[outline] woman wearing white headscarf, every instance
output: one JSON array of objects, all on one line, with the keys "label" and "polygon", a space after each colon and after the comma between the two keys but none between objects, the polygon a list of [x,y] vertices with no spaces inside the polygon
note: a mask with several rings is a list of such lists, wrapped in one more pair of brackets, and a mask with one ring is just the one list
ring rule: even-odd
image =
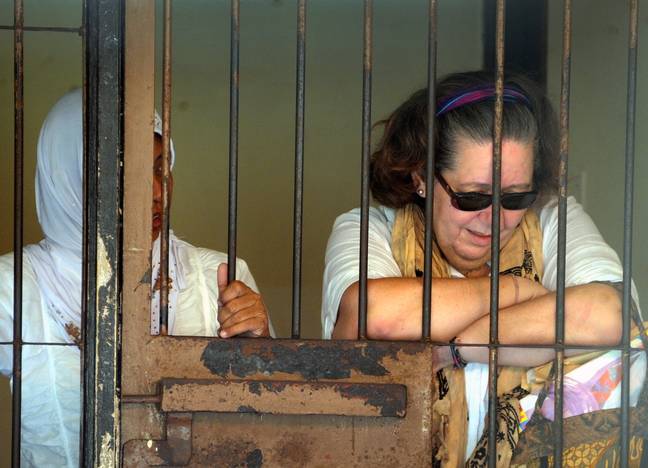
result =
[{"label": "woman wearing white headscarf", "polygon": [[[82,95],[80,89],[64,95],[50,111],[42,127],[37,148],[36,199],[38,218],[45,237],[40,243],[25,247],[23,266],[23,340],[31,342],[64,343],[78,343],[80,338],[81,310],[83,173]],[[169,332],[176,335],[231,336],[245,333],[249,336],[268,336],[271,328],[266,310],[253,278],[244,262],[237,260],[237,281],[227,285],[226,276],[226,254],[194,247],[178,238],[170,232],[170,263]],[[75,467],[79,465],[80,371],[80,354],[77,346],[23,346],[22,364],[22,426],[21,457],[23,466],[58,466]],[[13,253],[0,256],[0,341],[12,341],[13,324]],[[9,376],[12,372],[12,346],[0,346],[0,372]],[[159,179],[159,175],[154,176],[153,235],[156,239],[159,232],[158,210]],[[159,268],[159,237],[153,248],[153,279],[157,279]],[[153,292],[152,307],[158,307],[158,292]],[[156,134],[161,134],[160,127],[156,124]],[[156,137],[156,150],[160,137]]]}]

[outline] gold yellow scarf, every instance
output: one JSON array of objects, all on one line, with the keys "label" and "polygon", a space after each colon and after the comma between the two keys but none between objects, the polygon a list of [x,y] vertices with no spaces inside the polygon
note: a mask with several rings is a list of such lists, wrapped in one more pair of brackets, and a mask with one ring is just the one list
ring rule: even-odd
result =
[{"label": "gold yellow scarf", "polygon": [[[465,381],[463,369],[446,368],[438,373],[438,399],[433,405],[433,443],[436,450],[436,458],[443,466],[454,467],[464,465],[467,422],[468,417],[464,391]],[[509,466],[519,439],[519,399],[528,391],[536,391],[546,384],[553,363],[549,362],[534,369],[534,378],[532,382],[526,382],[526,368],[500,368],[498,378],[498,426],[503,436],[497,438],[498,467]],[[511,274],[541,282],[543,272],[542,233],[538,217],[529,209],[509,240],[500,251],[500,274]],[[424,215],[417,205],[410,205],[398,210],[392,232],[392,253],[404,277],[422,276],[424,268]],[[564,466],[615,466],[614,457],[618,460],[619,447],[615,446],[616,437],[601,436],[599,440],[574,447],[566,447],[563,456]],[[451,278],[451,269],[435,241],[433,245],[432,278]],[[466,464],[472,467],[487,466],[487,434],[484,433]],[[565,373],[602,354],[605,351],[597,351],[564,359]],[[643,450],[641,438],[633,437],[631,441],[632,452],[630,466],[639,466]],[[529,467],[540,466],[538,459],[524,465]],[[639,331],[635,324],[630,336],[637,336]],[[582,456],[586,451],[589,458]]]},{"label": "gold yellow scarf", "polygon": [[[467,409],[464,391],[465,385],[463,369],[455,369],[447,368],[439,372],[439,397],[433,406],[433,425],[436,429],[435,443],[437,451],[437,458],[445,466],[461,466],[465,457]],[[500,250],[500,274],[511,274],[536,281],[541,282],[543,272],[542,233],[538,216],[529,209],[509,240]],[[425,232],[423,211],[416,205],[410,204],[397,211],[392,233],[391,247],[393,255],[404,277],[414,277],[421,276],[424,270],[424,244]],[[502,395],[524,383],[525,369],[519,368],[503,368],[498,377],[498,394]],[[432,278],[451,278],[451,267],[442,254],[436,242],[433,242],[432,265]],[[502,462],[505,467],[512,454],[512,447],[507,446],[507,441],[503,440],[498,446],[498,454],[506,454]],[[515,432],[508,435],[517,442],[518,435],[517,428],[510,428]],[[501,398],[514,398],[510,394]]]},{"label": "gold yellow scarf", "polygon": [[[533,211],[528,210],[510,239],[500,252],[500,274],[512,274],[541,282],[543,272],[542,233],[538,217]],[[392,233],[391,245],[393,255],[401,271],[403,277],[413,277],[420,276],[424,268],[424,215],[420,207],[414,204],[409,204],[397,211]],[[438,245],[434,242],[433,247],[432,278],[451,278],[451,268],[440,251]]]}]

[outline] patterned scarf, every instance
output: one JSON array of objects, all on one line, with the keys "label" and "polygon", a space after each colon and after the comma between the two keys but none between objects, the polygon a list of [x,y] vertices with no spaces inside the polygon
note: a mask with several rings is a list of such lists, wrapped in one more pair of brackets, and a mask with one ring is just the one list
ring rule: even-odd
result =
[{"label": "patterned scarf", "polygon": [[[437,453],[436,459],[446,466],[459,466],[464,464],[468,416],[465,392],[464,369],[445,368],[437,373],[439,398],[433,405],[433,424],[435,428]],[[540,282],[543,274],[542,233],[538,217],[532,210],[528,210],[509,240],[500,251],[500,274],[510,274]],[[391,246],[394,257],[404,278],[422,276],[424,269],[424,214],[417,205],[410,204],[397,211],[392,234]],[[525,370],[520,368],[502,368],[498,377],[498,435],[497,440],[498,466],[508,466],[519,437],[519,408],[518,399],[525,395],[526,391],[520,388]],[[432,278],[450,278],[452,270],[435,241],[433,245]],[[485,430],[466,466],[480,466],[487,460],[486,445],[488,437]]]}]

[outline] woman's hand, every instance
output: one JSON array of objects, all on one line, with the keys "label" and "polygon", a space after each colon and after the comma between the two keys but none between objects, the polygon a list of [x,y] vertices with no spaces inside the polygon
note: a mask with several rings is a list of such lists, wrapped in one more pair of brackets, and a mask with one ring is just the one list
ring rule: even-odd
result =
[{"label": "woman's hand", "polygon": [[241,281],[234,281],[228,284],[227,280],[228,272],[228,265],[224,263],[219,265],[217,275],[219,298],[218,321],[220,325],[219,337],[226,338],[235,336],[256,337],[269,337],[269,321],[267,309],[260,294],[254,291]]}]

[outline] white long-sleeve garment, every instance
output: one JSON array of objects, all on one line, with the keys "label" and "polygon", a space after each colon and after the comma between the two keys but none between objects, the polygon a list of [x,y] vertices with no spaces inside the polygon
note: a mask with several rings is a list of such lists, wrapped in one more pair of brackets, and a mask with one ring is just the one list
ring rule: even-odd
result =
[{"label": "white long-sleeve garment", "polygon": [[[23,351],[22,414],[22,443],[21,447],[22,467],[78,467],[80,400],[80,355],[78,347],[42,346],[24,346]],[[179,291],[174,323],[169,333],[176,335],[216,336],[219,326],[217,319],[218,302],[217,271],[218,265],[227,262],[227,254],[193,246],[178,239],[178,252],[185,270],[185,289]],[[37,283],[31,264],[25,258],[23,265],[23,340],[35,342],[70,342],[70,337],[48,311],[46,302]],[[8,254],[0,257],[0,341],[11,341],[13,337],[13,254]],[[9,376],[12,372],[12,346],[0,346],[0,373]],[[237,277],[257,292],[257,286],[245,262],[239,258],[237,262]]]},{"label": "white long-sleeve garment", "polygon": [[[39,138],[37,154],[36,197],[38,217],[45,237],[40,243],[24,247],[22,302],[23,341],[67,343],[72,346],[24,346],[22,364],[22,416],[21,455],[22,467],[79,467],[79,428],[81,404],[80,385],[80,354],[73,337],[75,328],[80,328],[81,316],[82,206],[82,170],[83,164],[82,97],[79,89],[65,95],[54,105],[44,122]],[[218,301],[217,270],[219,264],[227,262],[227,256],[222,253],[195,247],[170,234],[170,257],[172,286],[169,303],[170,335],[216,336],[219,326],[217,319]],[[0,342],[13,341],[13,254],[0,256]],[[12,346],[0,345],[0,373],[12,376]],[[258,292],[257,286],[245,262],[239,259],[237,263],[237,278]],[[160,134],[161,126],[156,121],[156,132]]]},{"label": "white long-sleeve garment", "polygon": [[[566,278],[565,283],[567,287],[585,284],[595,281],[621,282],[623,278],[622,266],[615,251],[606,243],[590,217],[573,197],[569,197],[567,203],[566,266]],[[321,319],[324,338],[331,338],[342,296],[348,287],[358,280],[359,260],[360,210],[355,209],[339,216],[336,220],[326,248],[325,267],[323,282]],[[396,214],[394,209],[380,206],[370,208],[368,254],[368,278],[402,277],[401,272],[391,252],[391,233]],[[488,365],[470,362],[466,368],[465,390],[469,415],[467,455],[471,453],[484,429],[484,419],[487,409]],[[558,205],[557,199],[553,199],[538,211],[543,237],[544,274],[541,283],[549,290],[556,290],[557,262]],[[639,369],[645,367],[645,355],[642,354],[632,367]],[[639,305],[637,291],[632,284],[632,297]],[[461,273],[451,268],[452,277],[464,277]]]}]

